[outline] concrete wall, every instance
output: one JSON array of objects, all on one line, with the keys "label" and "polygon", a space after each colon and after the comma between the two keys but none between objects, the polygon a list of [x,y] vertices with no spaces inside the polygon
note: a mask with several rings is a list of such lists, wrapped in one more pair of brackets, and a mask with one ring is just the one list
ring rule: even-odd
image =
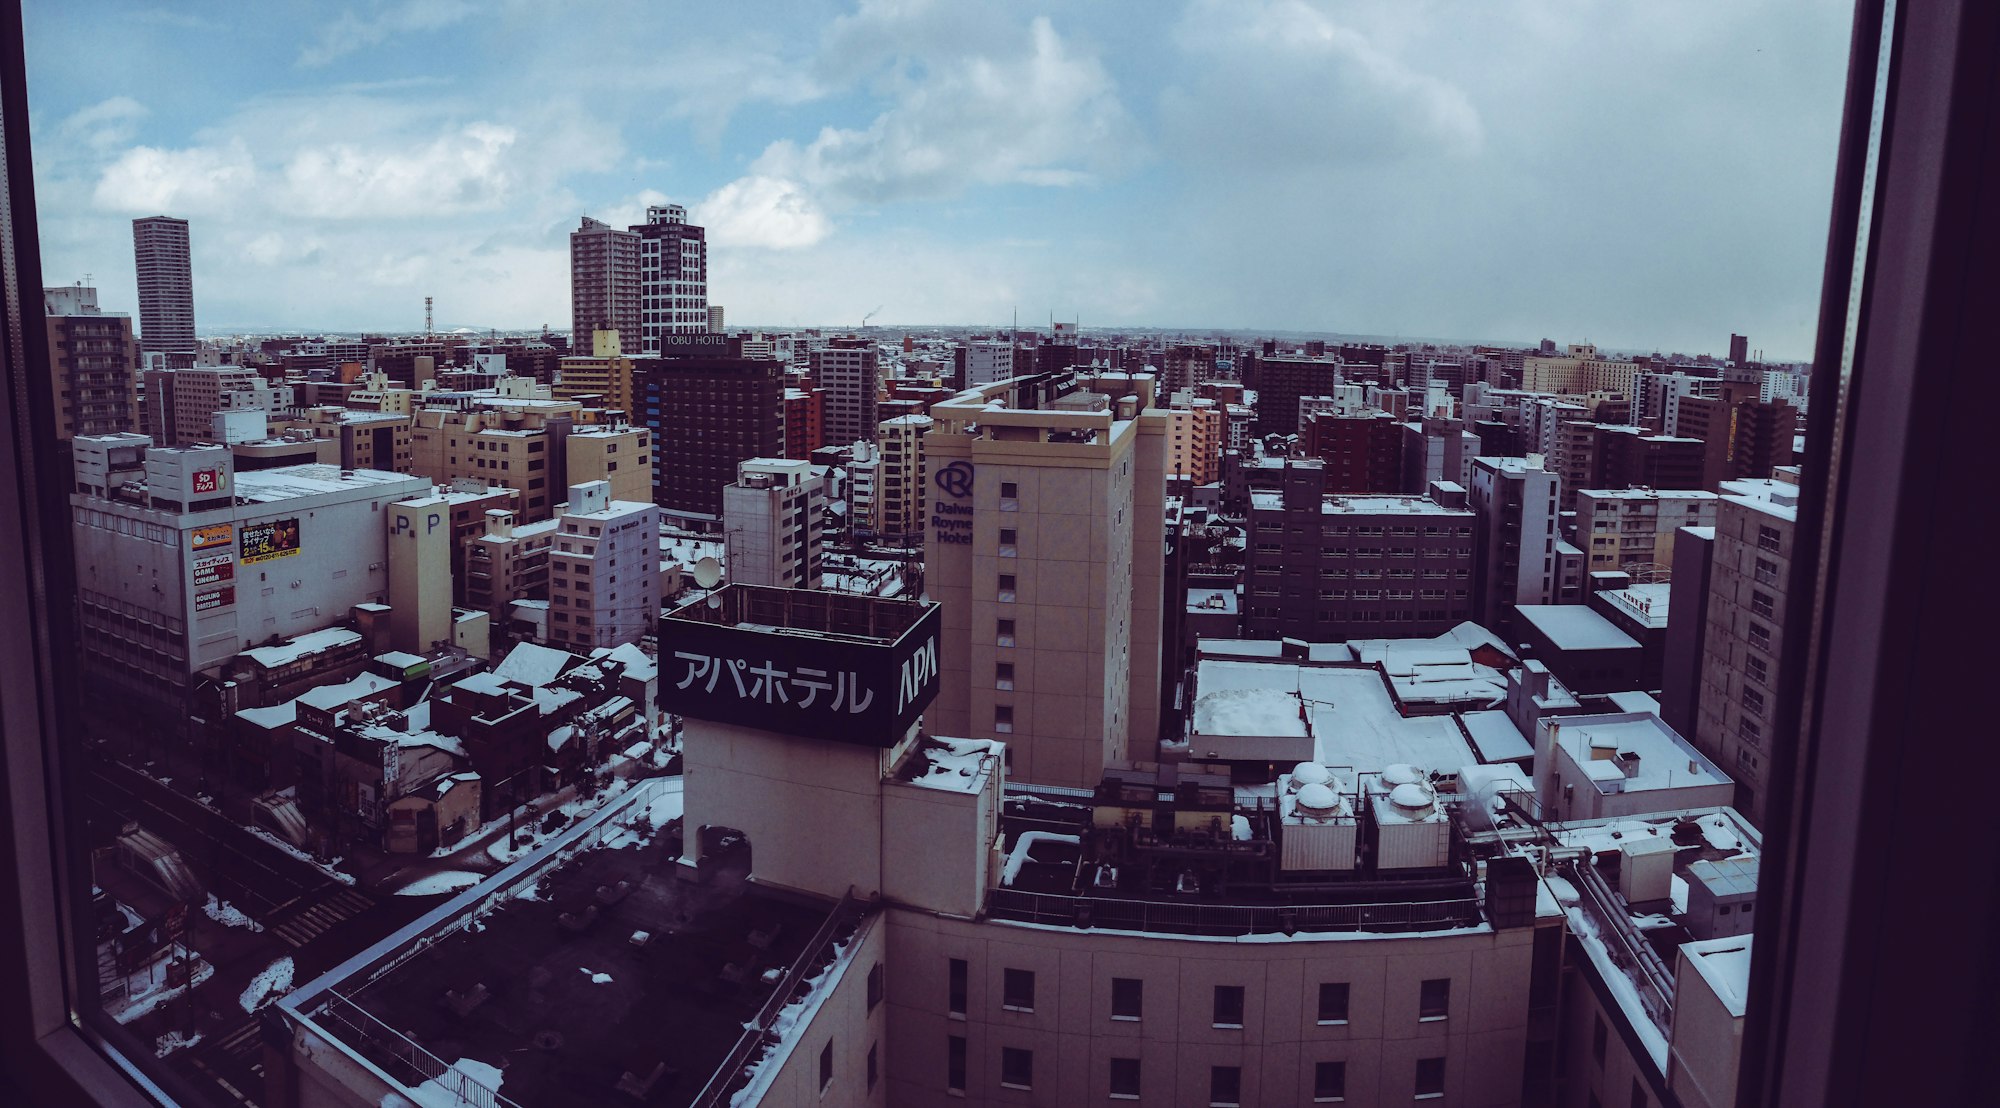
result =
[{"label": "concrete wall", "polygon": [[[997,882],[1002,780],[998,767],[992,767],[983,787],[974,793],[948,790],[890,780],[884,783],[881,828],[883,843],[882,878],[885,896],[895,903],[964,916],[973,916],[981,910],[986,889]],[[969,859],[973,863],[966,867],[937,865],[937,858]]]},{"label": "concrete wall", "polygon": [[[1418,1058],[1445,1057],[1445,1097],[1426,1103],[1489,1108],[1518,1104],[1527,1031],[1526,997],[1532,960],[1532,929],[1389,939],[1299,939],[1286,944],[1105,933],[957,920],[892,909],[889,915],[889,1030],[897,1049],[889,1069],[891,1105],[947,1104],[947,1037],[967,1038],[966,1104],[1063,1106],[1106,1102],[1111,1057],[1140,1059],[1142,1105],[1208,1104],[1211,1066],[1242,1067],[1241,1105],[1311,1104],[1316,1062],[1345,1061],[1348,1104],[1390,1104],[1412,1098]],[[1032,1089],[1001,1088],[998,1069],[1003,1046],[1034,1052]],[[1245,987],[1245,1024],[1240,1029],[1211,1026],[1216,985]],[[1010,967],[1035,972],[1034,1011],[1002,1008],[1003,972]],[[1110,1017],[1113,977],[1141,979],[1144,1006],[1137,1022]],[[1323,1026],[1316,1021],[1320,982],[1349,984],[1349,1021]],[[1438,976],[1451,979],[1449,1015],[1443,1020],[1419,1020],[1421,981]],[[955,957],[968,962],[967,1012],[948,1013],[948,962]]]},{"label": "concrete wall", "polygon": [[[825,997],[815,1000],[803,1025],[790,1034],[766,1065],[779,1067],[755,1103],[762,1108],[880,1108],[887,1103],[889,1058],[886,1031],[888,1007],[884,1002],[869,1006],[867,982],[872,968],[886,963],[886,929],[879,915],[864,919],[854,939],[859,944],[833,971],[833,976],[820,987]],[[833,1062],[831,1080],[821,1086],[821,1055],[830,1044]],[[869,1051],[876,1052],[877,1078],[872,1085],[866,1080]]]}]

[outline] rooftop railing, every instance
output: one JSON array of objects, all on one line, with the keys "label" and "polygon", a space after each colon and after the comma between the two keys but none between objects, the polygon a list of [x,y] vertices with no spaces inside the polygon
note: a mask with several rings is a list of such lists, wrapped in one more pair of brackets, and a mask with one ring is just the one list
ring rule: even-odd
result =
[{"label": "rooftop railing", "polygon": [[1406,932],[1472,927],[1484,922],[1479,902],[1472,898],[1359,904],[1316,904],[1226,905],[1103,898],[999,888],[988,893],[987,912],[990,918],[1029,923],[1215,937],[1304,932]]}]

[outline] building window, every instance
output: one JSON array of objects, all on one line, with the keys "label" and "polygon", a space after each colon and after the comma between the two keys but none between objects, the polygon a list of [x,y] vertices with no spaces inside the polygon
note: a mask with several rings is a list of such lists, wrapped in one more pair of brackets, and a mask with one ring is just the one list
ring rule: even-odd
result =
[{"label": "building window", "polygon": [[1315,1103],[1339,1102],[1344,1101],[1345,1077],[1345,1061],[1322,1061],[1315,1064],[1314,1081],[1314,1099]]},{"label": "building window", "polygon": [[1033,1058],[1032,1051],[1026,1049],[1010,1047],[1003,1047],[1001,1051],[1001,1073],[1000,1082],[1003,1087],[1015,1088],[1024,1090],[1032,1088]]},{"label": "building window", "polygon": [[1015,601],[1016,595],[1016,576],[1011,574],[999,574],[998,579],[997,601],[1004,603],[1011,603]]},{"label": "building window", "polygon": [[1243,1027],[1244,1017],[1244,990],[1242,986],[1219,985],[1214,988],[1212,1024],[1217,1027],[1238,1028]]},{"label": "building window", "polygon": [[947,1090],[963,1094],[966,1087],[967,1055],[967,1041],[964,1036],[952,1035],[948,1037],[947,1064]]},{"label": "building window", "polygon": [[1768,663],[1761,657],[1754,655],[1745,655],[1743,659],[1744,671],[1747,677],[1761,684],[1768,686]]},{"label": "building window", "polygon": [[1648,1098],[1639,1080],[1635,1077],[1631,1080],[1630,1093],[1630,1108],[1648,1108]]},{"label": "building window", "polygon": [[1415,1098],[1443,1097],[1444,1092],[1445,1059],[1440,1057],[1418,1059],[1416,1066]]},{"label": "building window", "polygon": [[878,1080],[878,1045],[871,1044],[866,1057],[866,1070],[867,1090],[872,1092]]},{"label": "building window", "polygon": [[1761,550],[1772,552],[1778,552],[1781,547],[1781,536],[1778,529],[1767,526],[1760,525],[1758,529],[1758,545]]},{"label": "building window", "polygon": [[1450,979],[1426,979],[1421,983],[1420,1004],[1420,1020],[1439,1020],[1448,1018]]},{"label": "building window", "polygon": [[1317,1022],[1321,1024],[1346,1024],[1349,1018],[1349,983],[1320,983],[1319,991]]},{"label": "building window", "polygon": [[833,1076],[833,1045],[830,1039],[823,1047],[819,1059],[819,1082],[821,1093],[825,1091],[830,1084]]},{"label": "building window", "polygon": [[1017,557],[1017,530],[1012,528],[1001,528],[999,532],[999,557]]},{"label": "building window", "polygon": [[1033,971],[1009,968],[1004,970],[1003,981],[1003,1007],[1009,1010],[1032,1012],[1034,1008],[1035,990],[1035,975]]},{"label": "building window", "polygon": [[1747,631],[1747,639],[1750,644],[1767,653],[1771,651],[1771,633],[1769,629],[1753,621],[1748,624]]},{"label": "building window", "polygon": [[1766,593],[1752,590],[1750,608],[1754,614],[1767,619],[1774,618],[1774,598]]},{"label": "building window", "polygon": [[1014,664],[1007,662],[996,663],[995,684],[996,689],[1010,691],[1014,689]]},{"label": "building window", "polygon": [[963,959],[952,958],[948,964],[948,1012],[955,1015],[963,1016],[967,1010],[967,993],[968,963]]},{"label": "building window", "polygon": [[1592,1035],[1592,1055],[1601,1071],[1605,1062],[1608,1039],[1608,1034],[1606,1022],[1600,1013],[1595,1019]]},{"label": "building window", "polygon": [[884,966],[878,962],[870,969],[867,982],[867,1009],[871,1014],[884,997]]},{"label": "building window", "polygon": [[1763,694],[1747,685],[1741,689],[1740,700],[1742,707],[1747,711],[1760,715],[1765,714],[1766,702]]},{"label": "building window", "polygon": [[1236,1066],[1211,1066],[1210,1095],[1209,1103],[1212,1108],[1235,1108],[1240,1102],[1241,1080],[1241,1068]]},{"label": "building window", "polygon": [[1117,1020],[1136,1021],[1142,1019],[1143,995],[1143,980],[1131,978],[1112,978],[1112,1019]]},{"label": "building window", "polygon": [[1141,1082],[1140,1060],[1136,1058],[1119,1058],[1115,1057],[1110,1059],[1109,1096],[1114,1099],[1136,1099],[1140,1096]]},{"label": "building window", "polygon": [[996,645],[1004,647],[1012,647],[1016,645],[1015,634],[1015,621],[1011,619],[998,619],[996,623]]},{"label": "building window", "polygon": [[994,711],[994,729],[996,733],[1011,734],[1014,729],[1013,707],[1009,705],[996,705]]},{"label": "building window", "polygon": [[1002,482],[1000,486],[1000,499],[999,508],[1003,511],[1018,511],[1018,485],[1013,482]]}]

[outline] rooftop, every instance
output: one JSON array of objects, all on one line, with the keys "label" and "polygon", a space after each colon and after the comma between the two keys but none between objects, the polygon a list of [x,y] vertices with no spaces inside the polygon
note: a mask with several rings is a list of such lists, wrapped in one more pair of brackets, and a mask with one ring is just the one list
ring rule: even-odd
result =
[{"label": "rooftop", "polygon": [[[1624,792],[1730,784],[1732,780],[1656,715],[1641,713],[1616,713],[1602,715],[1553,717],[1547,721],[1553,746],[1577,765],[1600,792]],[[1628,772],[1627,755],[1636,758],[1637,765]],[[1595,752],[1612,751],[1616,756],[1597,757]]]},{"label": "rooftop", "polygon": [[[1195,717],[1190,754],[1199,758],[1215,745],[1219,757],[1228,758],[1227,740],[1233,737],[1301,735],[1300,706],[1314,741],[1309,758],[1324,765],[1347,767],[1366,774],[1394,764],[1407,764],[1448,773],[1477,760],[1452,718],[1445,715],[1404,717],[1395,703],[1383,674],[1372,666],[1302,663],[1288,660],[1240,660],[1204,657],[1197,663]],[[1224,695],[1205,711],[1203,702]]]},{"label": "rooftop", "polygon": [[1639,649],[1640,644],[1599,613],[1587,606],[1575,604],[1519,605],[1516,610],[1521,617],[1548,639],[1558,651],[1577,651],[1624,649]]},{"label": "rooftop", "polygon": [[[336,465],[315,463],[251,471],[240,471],[235,474],[235,494],[239,501],[266,503],[322,494],[360,491],[400,485],[423,491],[431,488],[428,479],[378,470],[344,470]],[[408,489],[394,490],[407,495]]]},{"label": "rooftop", "polygon": [[1662,628],[1667,625],[1671,587],[1669,583],[1635,584],[1622,589],[1607,590],[1599,594],[1617,610],[1648,628]]},{"label": "rooftop", "polygon": [[732,583],[703,599],[676,609],[665,618],[672,620],[786,633],[844,637],[879,643],[892,643],[915,626],[933,605],[914,601],[855,594],[788,589]]},{"label": "rooftop", "polygon": [[336,627],[301,635],[280,644],[244,650],[242,655],[267,668],[279,668],[323,651],[360,643],[363,637],[354,631]]}]

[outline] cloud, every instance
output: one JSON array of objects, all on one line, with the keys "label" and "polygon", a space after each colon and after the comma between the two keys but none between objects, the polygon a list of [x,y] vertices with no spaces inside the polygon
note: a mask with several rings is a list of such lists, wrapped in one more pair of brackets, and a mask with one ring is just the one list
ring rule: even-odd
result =
[{"label": "cloud", "polygon": [[324,218],[424,218],[496,209],[507,200],[512,181],[508,155],[520,136],[512,128],[478,121],[413,148],[362,147],[345,144],[301,150],[284,166],[283,177],[291,201],[302,215]]},{"label": "cloud", "polygon": [[316,41],[301,51],[296,63],[302,67],[313,68],[325,66],[351,53],[378,45],[395,35],[420,33],[442,29],[467,19],[480,9],[468,0],[406,0],[371,17],[358,16],[352,9],[345,10],[331,23],[322,28]]},{"label": "cloud", "polygon": [[827,126],[805,147],[784,139],[769,145],[753,166],[753,175],[798,182],[836,205],[870,205],[949,196],[975,185],[1021,184],[1052,187],[1080,184],[1121,166],[1138,145],[1135,128],[1118,98],[1114,83],[1097,58],[1066,45],[1046,17],[1031,22],[1023,50],[1003,55],[974,54],[927,58],[919,73],[896,81],[895,103],[861,130]]},{"label": "cloud", "polygon": [[130,97],[116,96],[72,113],[61,122],[60,131],[65,140],[77,142],[93,151],[104,151],[127,144],[137,135],[139,122],[151,114],[146,107]]},{"label": "cloud", "polygon": [[248,147],[239,139],[224,144],[172,150],[140,145],[127,150],[103,171],[92,194],[96,207],[121,212],[173,212],[177,214],[225,214],[233,210],[238,199],[254,185],[257,171]]},{"label": "cloud", "polygon": [[1236,153],[1289,165],[1373,160],[1418,154],[1477,155],[1485,134],[1480,115],[1467,93],[1444,77],[1417,68],[1375,38],[1300,0],[1193,0],[1176,29],[1175,37],[1188,62],[1192,80],[1170,85],[1161,93],[1161,112],[1170,148],[1201,159],[1219,143]]},{"label": "cloud", "polygon": [[691,218],[705,226],[712,248],[751,247],[787,250],[813,246],[832,233],[831,222],[806,191],[795,182],[777,177],[753,176],[738,179],[713,192],[696,206]]}]

